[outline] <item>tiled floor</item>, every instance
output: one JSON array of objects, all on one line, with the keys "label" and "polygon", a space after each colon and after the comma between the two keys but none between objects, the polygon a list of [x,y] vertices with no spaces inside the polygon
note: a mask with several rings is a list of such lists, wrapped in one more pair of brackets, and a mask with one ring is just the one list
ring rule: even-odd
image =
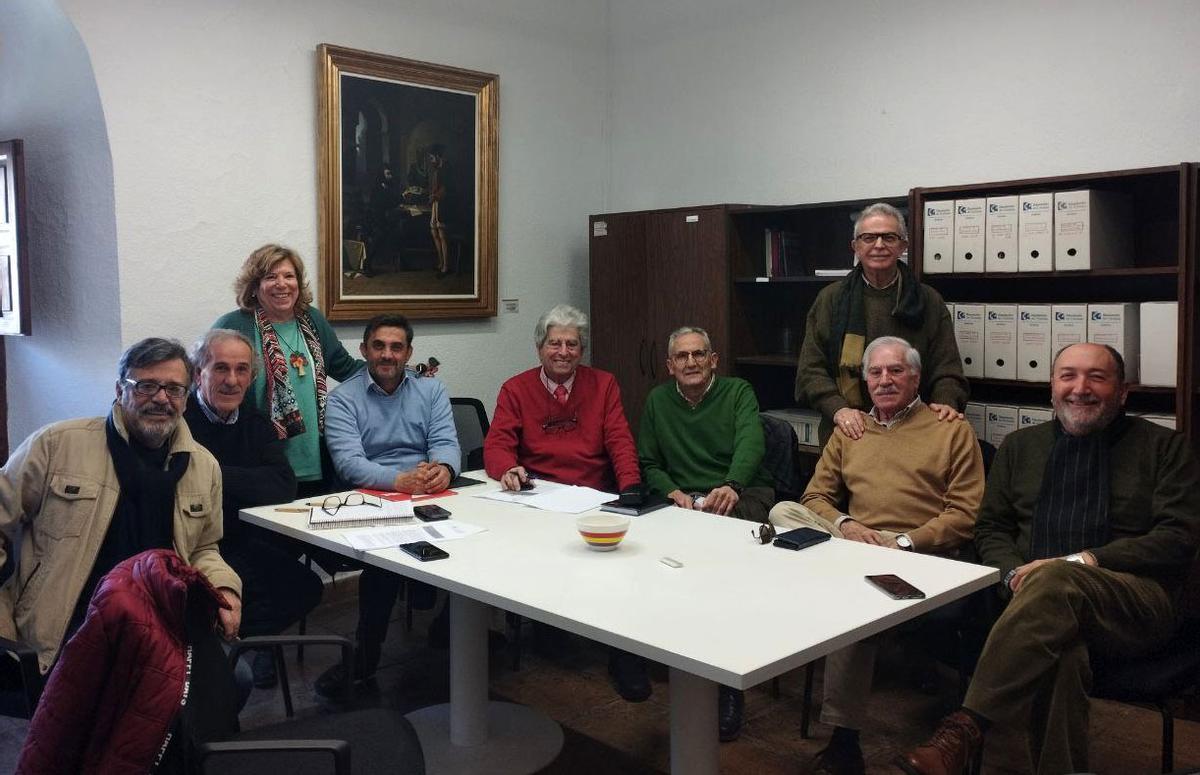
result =
[{"label": "tiled floor", "polygon": [[[635,705],[619,700],[608,683],[604,648],[577,640],[573,651],[563,658],[546,659],[528,648],[529,627],[520,671],[512,671],[507,650],[493,654],[491,687],[494,697],[535,705],[563,725],[566,743],[558,759],[543,772],[551,774],[641,775],[668,771],[669,688],[663,670],[655,675],[655,693],[649,701]],[[830,728],[814,721],[811,740],[799,738],[803,670],[783,676],[779,698],[773,697],[768,684],[747,692],[745,729],[740,739],[720,746],[723,773],[804,773],[812,756],[826,744]],[[383,704],[407,710],[448,699],[448,654],[426,646],[424,633],[432,613],[416,612],[413,631],[404,632],[402,606],[398,606],[376,681],[357,701],[363,704]],[[945,710],[945,701],[908,687],[898,653],[880,663],[871,707],[872,723],[862,736],[869,773],[898,773],[890,762],[900,752],[922,739]],[[1156,712],[1094,701],[1092,767],[1096,773],[1120,775],[1158,772],[1160,726]],[[356,617],[354,579],[343,576],[327,592],[325,601],[309,620],[309,632],[352,633]],[[296,665],[294,649],[287,650],[297,714],[336,712],[314,696],[311,683],[335,657],[332,652],[310,651],[303,665]],[[984,770],[999,775],[1026,772],[1022,740],[1010,731],[998,728],[989,736]],[[255,691],[241,717],[247,727],[282,718],[279,690]],[[1177,722],[1177,768],[1200,765],[1200,723],[1185,720]],[[12,771],[25,732],[26,723],[0,718],[0,772]],[[953,693],[952,675],[944,675],[944,695]],[[819,669],[816,696],[820,697]]]}]

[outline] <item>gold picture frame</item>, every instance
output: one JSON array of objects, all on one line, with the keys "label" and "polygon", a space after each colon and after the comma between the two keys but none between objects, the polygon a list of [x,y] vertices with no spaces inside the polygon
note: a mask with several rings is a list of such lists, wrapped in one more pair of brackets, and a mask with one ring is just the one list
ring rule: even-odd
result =
[{"label": "gold picture frame", "polygon": [[359,321],[384,312],[400,312],[413,319],[488,317],[497,314],[498,136],[497,75],[323,44],[319,46],[319,239],[322,311],[330,321]]}]

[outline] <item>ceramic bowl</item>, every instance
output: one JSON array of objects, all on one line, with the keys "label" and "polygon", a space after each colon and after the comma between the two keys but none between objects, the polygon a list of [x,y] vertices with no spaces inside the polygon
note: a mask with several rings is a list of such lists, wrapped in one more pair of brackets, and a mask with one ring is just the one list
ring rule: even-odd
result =
[{"label": "ceramic bowl", "polygon": [[607,551],[616,550],[629,529],[630,517],[612,514],[602,514],[600,515],[585,515],[577,518],[576,522],[578,531],[590,549],[598,551]]}]

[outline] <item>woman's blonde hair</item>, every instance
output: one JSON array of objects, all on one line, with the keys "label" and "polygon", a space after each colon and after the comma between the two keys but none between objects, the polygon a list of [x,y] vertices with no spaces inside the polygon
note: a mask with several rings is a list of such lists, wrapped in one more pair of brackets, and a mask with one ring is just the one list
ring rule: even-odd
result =
[{"label": "woman's blonde hair", "polygon": [[256,295],[258,287],[263,277],[280,261],[289,260],[295,268],[299,290],[299,295],[295,307],[295,312],[302,312],[312,302],[313,296],[307,280],[305,267],[298,254],[291,249],[277,244],[267,244],[252,252],[244,262],[234,282],[234,287],[237,304],[242,311],[253,312],[258,305]]}]

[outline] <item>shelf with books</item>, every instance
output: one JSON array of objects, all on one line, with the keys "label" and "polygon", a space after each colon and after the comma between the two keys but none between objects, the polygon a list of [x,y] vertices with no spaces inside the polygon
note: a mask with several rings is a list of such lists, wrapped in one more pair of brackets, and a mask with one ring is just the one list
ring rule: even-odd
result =
[{"label": "shelf with books", "polygon": [[[818,271],[850,270],[853,260],[852,242],[854,221],[862,207],[882,200],[906,212],[907,197],[892,197],[777,206],[753,206],[730,211],[731,343],[722,356],[729,359],[735,374],[752,382],[763,409],[795,407],[793,392],[797,353],[804,337],[807,312],[821,291],[844,276],[816,276]],[[768,258],[777,254],[785,260],[768,265]],[[774,235],[778,235],[778,249],[772,252]]]}]

